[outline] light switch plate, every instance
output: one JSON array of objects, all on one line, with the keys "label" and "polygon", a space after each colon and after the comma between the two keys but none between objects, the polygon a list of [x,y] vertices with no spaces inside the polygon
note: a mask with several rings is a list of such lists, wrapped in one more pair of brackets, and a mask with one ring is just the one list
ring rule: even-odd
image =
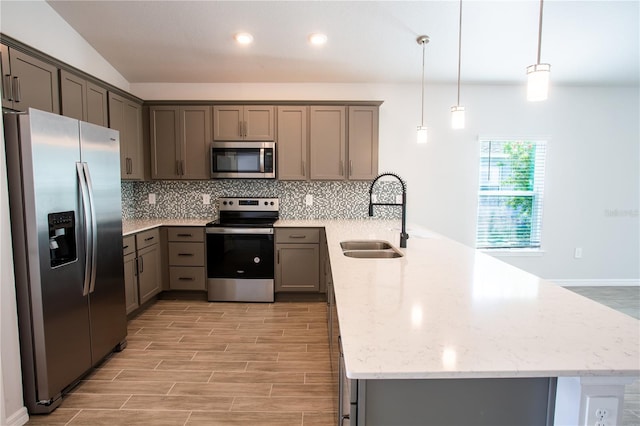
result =
[{"label": "light switch plate", "polygon": [[150,193],[149,192],[148,199],[149,204],[154,205],[156,204],[156,194],[154,193]]},{"label": "light switch plate", "polygon": [[311,194],[307,194],[305,197],[305,205],[308,206],[312,206],[313,204],[313,195]]},{"label": "light switch plate", "polygon": [[204,205],[210,205],[211,203],[211,196],[208,194],[202,194],[202,200]]}]

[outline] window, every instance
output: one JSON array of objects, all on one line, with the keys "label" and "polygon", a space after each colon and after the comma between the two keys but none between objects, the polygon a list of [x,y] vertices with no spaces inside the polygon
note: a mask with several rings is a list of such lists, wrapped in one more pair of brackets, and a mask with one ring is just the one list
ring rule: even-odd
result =
[{"label": "window", "polygon": [[540,249],[540,242],[546,149],[546,141],[514,140],[480,140],[480,167],[476,247],[482,249]]}]

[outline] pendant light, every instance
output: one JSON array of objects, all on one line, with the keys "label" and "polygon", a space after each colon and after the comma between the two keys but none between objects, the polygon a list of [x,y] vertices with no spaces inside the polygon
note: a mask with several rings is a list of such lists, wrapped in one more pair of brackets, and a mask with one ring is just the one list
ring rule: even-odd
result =
[{"label": "pendant light", "polygon": [[465,108],[460,105],[460,90],[461,68],[461,41],[462,19],[462,0],[460,0],[459,5],[459,23],[458,58],[457,90],[457,104],[451,107],[451,124],[453,129],[464,129],[465,125]]},{"label": "pendant light", "polygon": [[424,98],[425,62],[425,48],[426,44],[430,42],[429,36],[425,35],[420,35],[416,40],[418,44],[422,46],[422,81],[421,115],[421,125],[417,127],[417,144],[427,144],[427,128],[424,124]]},{"label": "pendant light", "polygon": [[540,0],[539,24],[538,39],[537,64],[527,66],[527,74],[528,78],[527,89],[527,101],[542,101],[547,99],[548,95],[548,89],[551,65],[547,63],[540,63],[541,55],[542,23],[543,15],[543,0]]}]

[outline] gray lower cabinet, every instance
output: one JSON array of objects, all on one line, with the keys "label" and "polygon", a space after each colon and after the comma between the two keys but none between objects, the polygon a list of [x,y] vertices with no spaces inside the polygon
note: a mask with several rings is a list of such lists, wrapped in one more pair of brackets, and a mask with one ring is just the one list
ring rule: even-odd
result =
[{"label": "gray lower cabinet", "polygon": [[136,256],[135,239],[134,235],[124,236],[123,239],[124,268],[125,288],[126,312],[129,314],[139,307],[138,282],[138,269]]},{"label": "gray lower cabinet", "polygon": [[168,253],[169,275],[169,290],[206,290],[204,229],[203,227],[171,227],[167,229]]},{"label": "gray lower cabinet", "polygon": [[125,268],[125,290],[127,310],[127,315],[159,293],[162,289],[160,236],[158,228],[141,232],[134,235],[127,236],[123,238],[123,249]]},{"label": "gray lower cabinet", "polygon": [[65,70],[60,70],[61,114],[65,116],[88,122],[105,127],[108,126],[108,110],[107,91],[105,88],[98,86],[87,80]]},{"label": "gray lower cabinet", "polygon": [[30,107],[53,113],[59,113],[60,109],[58,70],[56,66],[49,64],[8,46],[0,43],[0,60],[2,79],[2,107],[24,112]]},{"label": "gray lower cabinet", "polygon": [[275,233],[276,262],[275,269],[275,292],[320,292],[320,286],[320,229],[314,228],[276,228]]}]

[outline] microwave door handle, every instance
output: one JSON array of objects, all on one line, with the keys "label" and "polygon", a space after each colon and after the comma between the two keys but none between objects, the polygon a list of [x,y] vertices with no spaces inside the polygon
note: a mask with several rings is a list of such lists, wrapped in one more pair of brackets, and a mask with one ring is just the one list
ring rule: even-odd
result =
[{"label": "microwave door handle", "polygon": [[259,156],[260,156],[259,162],[260,166],[260,172],[263,173],[265,172],[265,166],[264,162],[265,150],[264,148],[260,148],[260,152]]}]

